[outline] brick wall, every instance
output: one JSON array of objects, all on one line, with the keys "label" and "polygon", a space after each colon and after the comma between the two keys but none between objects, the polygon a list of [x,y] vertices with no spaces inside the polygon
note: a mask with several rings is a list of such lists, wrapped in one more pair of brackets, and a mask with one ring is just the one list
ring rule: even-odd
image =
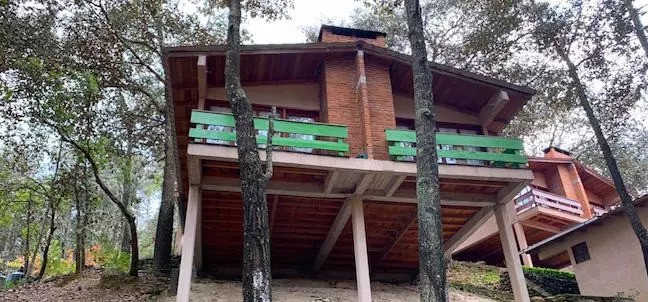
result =
[{"label": "brick wall", "polygon": [[373,155],[375,159],[384,160],[389,160],[387,141],[386,143],[385,129],[392,129],[396,127],[394,108],[391,83],[388,65],[378,63],[365,56],[365,63],[367,82],[369,103],[371,120],[370,127],[372,135]]},{"label": "brick wall", "polygon": [[325,85],[323,85],[323,105],[326,110],[326,122],[330,123],[347,125],[349,134],[348,139],[350,150],[349,157],[355,157],[364,151],[364,147],[360,111],[355,90],[356,78],[355,61],[355,57],[347,58],[330,58],[326,59],[324,65]]},{"label": "brick wall", "polygon": [[[385,129],[395,128],[395,118],[391,84],[388,66],[374,61],[363,56],[357,56],[353,58],[331,58],[326,60],[323,69],[323,80],[322,89],[323,105],[322,112],[326,112],[324,120],[330,123],[334,123],[348,125],[349,133],[350,156],[354,157],[361,153],[366,153],[370,158],[382,160],[389,160],[388,149],[385,134]],[[358,83],[358,78],[364,75],[366,79],[366,84]]]},{"label": "brick wall", "polygon": [[341,35],[333,34],[330,29],[323,29],[321,35],[321,42],[353,42],[361,40],[374,45],[382,47],[386,47],[385,37],[379,36],[374,39],[367,38],[363,38],[352,36]]}]

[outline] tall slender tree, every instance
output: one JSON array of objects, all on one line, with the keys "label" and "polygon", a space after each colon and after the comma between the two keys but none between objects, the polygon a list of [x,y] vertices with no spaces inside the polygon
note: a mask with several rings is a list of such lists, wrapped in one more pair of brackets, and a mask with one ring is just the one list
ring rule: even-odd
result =
[{"label": "tall slender tree", "polygon": [[252,107],[241,84],[240,77],[240,40],[241,6],[240,0],[230,0],[225,63],[225,81],[226,93],[236,120],[236,139],[238,154],[241,185],[241,195],[244,209],[243,296],[244,301],[272,301],[270,250],[268,212],[265,190],[268,182],[273,173],[272,160],[272,137],[274,133],[271,116],[269,127],[266,151],[266,164],[264,172],[257,150],[256,133],[253,121],[254,117]]},{"label": "tall slender tree", "polygon": [[[645,88],[641,75],[645,75],[647,66],[642,64],[633,65],[640,70],[639,76],[633,71],[625,75],[619,69],[615,75],[610,72],[610,60],[621,69],[619,62],[632,57],[633,48],[628,44],[621,48],[606,43],[606,19],[595,12],[587,11],[582,1],[567,2],[567,9],[561,9],[544,4],[531,6],[532,18],[535,22],[534,36],[540,49],[557,56],[567,69],[570,82],[569,88],[573,90],[576,99],[584,111],[594,134],[622,204],[624,211],[641,246],[645,265],[648,273],[648,232],[642,223],[629,193],[612,149],[604,132],[600,118],[617,115],[616,119],[609,117],[609,130],[615,130],[615,119],[627,120],[628,107],[633,105],[640,97],[641,90]],[[579,69],[579,65],[588,70],[599,83],[611,79],[612,84],[604,87],[605,91],[600,95],[588,88],[583,81],[584,75]],[[596,112],[592,104],[595,100],[606,112]],[[575,49],[579,49],[582,59],[579,63],[575,61]],[[632,83],[638,77],[640,83],[635,88]]]},{"label": "tall slender tree", "polygon": [[446,265],[444,257],[443,246],[440,195],[438,172],[438,159],[436,145],[436,119],[432,88],[432,74],[429,66],[420,5],[418,0],[405,0],[409,39],[412,53],[412,66],[414,83],[415,120],[417,155],[417,177],[416,190],[418,210],[419,262],[419,284],[421,301],[448,301],[448,296],[446,282]]}]

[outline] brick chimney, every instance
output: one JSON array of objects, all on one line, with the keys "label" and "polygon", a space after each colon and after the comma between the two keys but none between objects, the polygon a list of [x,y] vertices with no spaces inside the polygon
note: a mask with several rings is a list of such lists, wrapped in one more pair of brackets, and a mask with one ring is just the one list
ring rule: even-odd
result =
[{"label": "brick chimney", "polygon": [[381,47],[386,47],[386,43],[385,40],[386,34],[381,32],[364,30],[349,28],[326,25],[321,25],[318,42],[351,42],[362,41]]},{"label": "brick chimney", "polygon": [[565,150],[559,148],[557,147],[551,146],[543,150],[545,159],[546,158],[555,158],[572,159],[571,153]]}]

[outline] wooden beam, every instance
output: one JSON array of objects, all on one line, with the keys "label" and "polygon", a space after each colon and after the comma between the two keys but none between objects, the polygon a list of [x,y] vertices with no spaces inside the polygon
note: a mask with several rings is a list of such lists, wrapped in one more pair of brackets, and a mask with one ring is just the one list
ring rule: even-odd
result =
[{"label": "wooden beam", "polygon": [[407,177],[406,175],[402,175],[398,176],[394,176],[395,178],[394,180],[389,187],[385,195],[387,197],[392,197],[393,195],[398,189]]},{"label": "wooden beam", "polygon": [[198,185],[201,183],[202,177],[202,173],[201,160],[198,158],[194,156],[188,156],[188,162],[187,167],[189,179],[189,183],[192,185]]},{"label": "wooden beam", "polygon": [[324,193],[326,194],[330,194],[335,187],[336,184],[340,174],[341,173],[337,170],[333,170],[328,173],[324,184]]},{"label": "wooden beam", "polygon": [[486,127],[492,122],[500,111],[507,105],[509,101],[509,97],[507,92],[502,90],[497,92],[491,96],[488,102],[482,108],[479,114],[479,118],[482,125]]},{"label": "wooden beam", "polygon": [[[494,206],[497,203],[493,201],[483,201],[460,199],[451,199],[454,198],[450,196],[444,197],[444,194],[442,193],[441,205],[448,206],[478,207]],[[416,197],[409,197],[397,196],[387,197],[380,195],[363,195],[366,200],[380,201],[393,202],[412,203],[416,203]]]},{"label": "wooden beam", "polygon": [[194,252],[196,237],[196,230],[198,222],[199,205],[201,192],[200,191],[200,187],[196,185],[191,185],[188,194],[188,206],[186,215],[183,239],[182,248],[182,252],[178,283],[178,291],[176,297],[176,301],[181,302],[188,302],[191,288],[191,280],[194,262]]},{"label": "wooden beam", "polygon": [[270,236],[272,236],[272,232],[274,227],[274,223],[276,218],[277,207],[278,208],[279,197],[278,195],[274,195],[273,203],[272,206],[272,210],[269,225],[269,230]]},{"label": "wooden beam", "polygon": [[355,190],[354,195],[361,195],[366,191],[374,177],[374,174],[370,173],[363,175],[363,177],[357,186]]},{"label": "wooden beam", "polygon": [[352,221],[353,241],[356,277],[359,302],[371,302],[371,294],[369,270],[368,257],[366,239],[363,200],[360,198],[354,198],[351,200],[352,216]]},{"label": "wooden beam", "polygon": [[351,204],[353,199],[359,199],[359,197],[353,197],[345,200],[336,217],[333,223],[330,228],[326,238],[322,244],[318,252],[313,265],[313,269],[315,272],[319,271],[322,266],[330,253],[341,233],[348,221],[351,216],[352,211]]},{"label": "wooden beam", "polygon": [[[515,236],[517,240],[518,244],[519,251],[523,251],[527,249],[528,245],[523,227],[519,222],[517,222],[513,224],[513,225]],[[526,253],[522,253],[521,255],[522,259],[524,265],[528,267],[533,267],[533,264],[532,259],[530,255]]]},{"label": "wooden beam", "polygon": [[543,224],[533,221],[520,221],[520,223],[529,227],[549,232],[553,233],[557,233],[561,232],[561,229],[557,227],[549,225]]},{"label": "wooden beam", "polygon": [[514,211],[513,207],[510,205],[498,205],[494,210],[506,264],[509,275],[514,296],[516,302],[530,302],[530,299],[520,261],[519,253],[516,247],[515,239],[511,228],[512,224],[510,211]]},{"label": "wooden beam", "polygon": [[451,237],[445,242],[444,247],[444,255],[446,259],[450,259],[453,253],[458,247],[481,227],[493,215],[493,206],[484,207],[479,211],[469,220]]},{"label": "wooden beam", "polygon": [[527,186],[532,180],[526,180],[519,182],[514,182],[510,183],[505,187],[499,190],[497,194],[497,202],[502,204],[510,202],[513,202],[513,198]]},{"label": "wooden beam", "polygon": [[198,109],[203,110],[205,109],[205,100],[207,93],[207,84],[206,80],[207,76],[206,63],[206,56],[202,55],[198,56],[197,65],[197,71],[198,93],[198,98],[199,102]]},{"label": "wooden beam", "polygon": [[[416,163],[364,159],[335,157],[291,152],[275,151],[273,155],[273,164],[280,166],[315,169],[333,170],[368,173],[391,173],[397,175],[416,176]],[[515,182],[534,179],[533,173],[527,169],[496,168],[483,166],[451,165],[440,164],[439,169],[439,177],[443,178]],[[239,159],[236,147],[200,144],[188,144],[186,154],[196,156],[202,159],[217,160],[235,162]],[[265,151],[259,150],[260,159],[265,159]]]},{"label": "wooden beam", "polygon": [[418,212],[415,210],[413,214],[408,218],[407,223],[404,227],[399,230],[393,238],[388,246],[381,253],[376,259],[374,263],[375,267],[381,262],[382,262],[389,253],[398,243],[409,229],[416,223],[418,216]]}]

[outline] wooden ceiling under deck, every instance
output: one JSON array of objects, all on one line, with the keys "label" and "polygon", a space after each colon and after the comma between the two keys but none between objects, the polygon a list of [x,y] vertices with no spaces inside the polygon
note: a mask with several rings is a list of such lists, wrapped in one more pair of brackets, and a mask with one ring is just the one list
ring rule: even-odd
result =
[{"label": "wooden ceiling under deck", "polygon": [[[302,274],[309,274],[318,251],[325,239],[344,201],[343,199],[315,198],[268,195],[269,216],[271,228],[271,243],[272,263],[274,272],[280,275],[290,271],[296,271]],[[396,203],[364,200],[365,226],[367,233],[367,244],[372,274],[396,274],[400,276],[411,276],[417,269],[418,250],[417,241],[416,205],[412,203]],[[202,204],[202,243],[203,263],[205,272],[232,274],[240,273],[243,242],[243,211],[239,193],[209,191],[204,189]],[[333,272],[337,274],[346,273],[352,276],[354,272],[353,240],[350,220],[348,221],[321,269],[321,273]],[[480,208],[474,207],[443,206],[442,210],[443,236],[445,241],[458,231]]]}]

